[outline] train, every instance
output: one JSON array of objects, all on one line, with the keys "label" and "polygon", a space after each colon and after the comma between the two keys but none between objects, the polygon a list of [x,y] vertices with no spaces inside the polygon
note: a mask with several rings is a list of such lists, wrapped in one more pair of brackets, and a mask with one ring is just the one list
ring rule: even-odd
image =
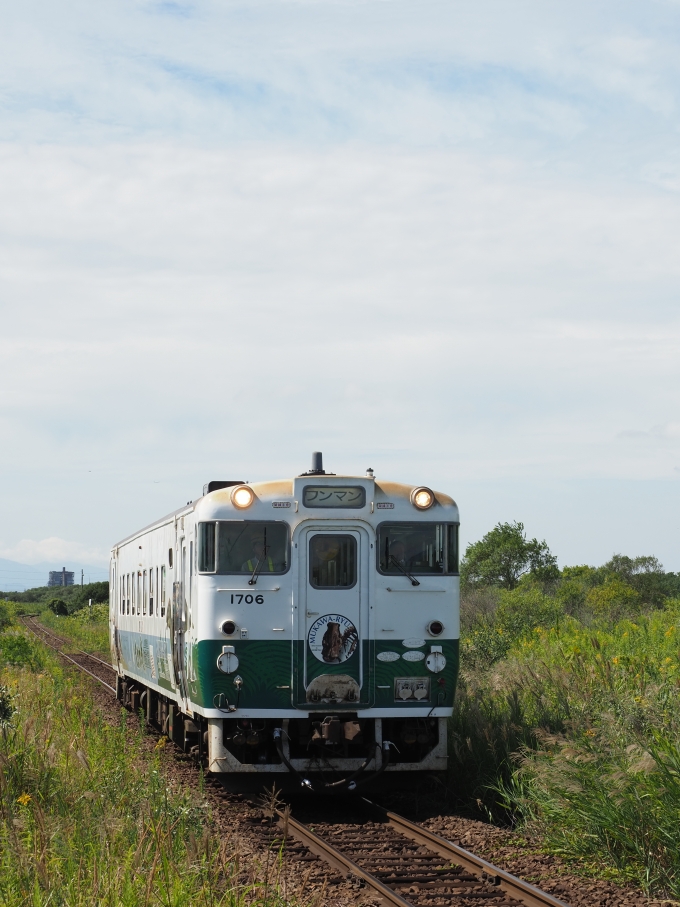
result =
[{"label": "train", "polygon": [[325,472],[321,452],[313,453],[311,469],[292,478],[258,482],[218,480],[208,482],[198,498],[113,545],[110,563],[110,641],[118,698],[225,780],[282,788],[290,784],[319,792],[342,792],[410,773],[440,773],[447,769],[447,719],[452,715],[459,662],[459,510],[452,497],[429,487],[381,480],[370,467],[363,476]]}]

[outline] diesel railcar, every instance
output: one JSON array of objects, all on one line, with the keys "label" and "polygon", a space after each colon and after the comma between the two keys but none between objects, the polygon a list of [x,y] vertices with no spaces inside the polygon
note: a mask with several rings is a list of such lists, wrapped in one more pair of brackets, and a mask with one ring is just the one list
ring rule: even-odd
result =
[{"label": "diesel railcar", "polygon": [[312,469],[291,479],[259,482],[211,481],[201,497],[121,541],[112,548],[110,572],[110,635],[118,698],[206,763],[209,772],[281,786],[286,777],[314,790],[347,790],[385,774],[443,771],[447,762],[447,719],[452,713],[458,666],[459,604],[458,507],[451,497],[428,487],[382,481],[369,469],[362,477],[324,472],[321,453],[313,454]]}]

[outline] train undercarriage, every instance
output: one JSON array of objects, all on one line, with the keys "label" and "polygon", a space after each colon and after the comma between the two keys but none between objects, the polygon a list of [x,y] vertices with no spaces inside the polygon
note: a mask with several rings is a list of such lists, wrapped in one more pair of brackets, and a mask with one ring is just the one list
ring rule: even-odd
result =
[{"label": "train undercarriage", "polygon": [[270,785],[274,778],[277,786],[304,786],[317,791],[352,790],[369,783],[395,781],[406,773],[439,773],[447,768],[447,719],[419,717],[365,718],[359,713],[322,713],[300,718],[206,718],[195,713],[188,715],[182,712],[175,701],[133,679],[118,676],[116,695],[120,702],[132,711],[143,712],[146,722],[204,765],[208,771],[249,787]]}]

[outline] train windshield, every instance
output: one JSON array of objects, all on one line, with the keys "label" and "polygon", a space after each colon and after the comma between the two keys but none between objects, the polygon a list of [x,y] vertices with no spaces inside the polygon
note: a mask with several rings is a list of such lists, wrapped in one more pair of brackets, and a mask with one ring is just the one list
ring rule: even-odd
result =
[{"label": "train windshield", "polygon": [[458,524],[411,522],[384,522],[378,528],[378,568],[381,573],[391,575],[408,573],[416,575],[437,574],[458,574]]},{"label": "train windshield", "polygon": [[282,574],[289,570],[289,532],[287,523],[275,521],[219,521],[199,524],[198,545],[199,572],[223,574],[252,574],[257,567],[260,576],[267,573]]}]

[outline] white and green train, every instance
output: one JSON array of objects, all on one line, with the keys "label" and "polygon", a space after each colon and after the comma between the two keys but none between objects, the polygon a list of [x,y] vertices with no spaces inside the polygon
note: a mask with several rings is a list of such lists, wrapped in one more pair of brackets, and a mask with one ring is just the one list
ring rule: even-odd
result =
[{"label": "white and green train", "polygon": [[253,483],[217,481],[206,484],[203,496],[121,541],[112,549],[110,581],[111,646],[119,699],[131,708],[144,710],[148,719],[183,746],[205,760],[209,771],[281,784],[285,775],[313,789],[351,789],[384,773],[442,771],[447,763],[446,720],[452,713],[458,666],[459,609],[458,508],[451,497],[428,488],[378,480],[370,469],[361,477],[325,473],[320,454],[315,452],[311,471],[291,479]]}]

